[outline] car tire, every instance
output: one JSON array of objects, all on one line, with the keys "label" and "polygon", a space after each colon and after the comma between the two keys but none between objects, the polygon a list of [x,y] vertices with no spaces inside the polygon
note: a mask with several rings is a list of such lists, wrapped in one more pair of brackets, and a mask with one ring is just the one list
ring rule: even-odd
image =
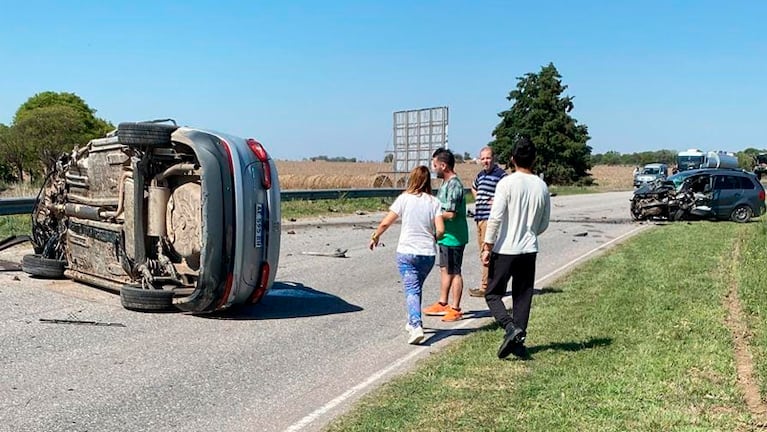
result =
[{"label": "car tire", "polygon": [[140,284],[126,284],[121,288],[120,293],[121,303],[124,308],[130,310],[144,312],[153,312],[170,310],[173,306],[173,292],[160,289],[144,289]]},{"label": "car tire", "polygon": [[35,277],[53,279],[59,279],[64,277],[64,272],[67,262],[63,260],[47,259],[38,254],[29,254],[23,256],[21,266],[23,271],[31,276]]},{"label": "car tire", "polygon": [[730,217],[730,219],[735,222],[742,223],[746,223],[750,221],[753,215],[753,212],[750,206],[746,205],[741,205],[732,210]]},{"label": "car tire", "polygon": [[171,145],[171,135],[178,127],[174,125],[155,123],[125,122],[119,124],[117,133],[118,137],[118,141],[122,144],[130,146],[138,146],[159,147]]}]

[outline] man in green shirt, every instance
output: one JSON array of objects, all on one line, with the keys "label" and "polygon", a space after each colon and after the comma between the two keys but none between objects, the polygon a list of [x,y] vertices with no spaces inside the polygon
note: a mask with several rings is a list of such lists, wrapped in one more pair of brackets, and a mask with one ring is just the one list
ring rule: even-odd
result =
[{"label": "man in green shirt", "polygon": [[[442,321],[456,321],[461,319],[463,315],[460,306],[463,287],[463,281],[461,270],[464,250],[469,238],[468,226],[466,218],[466,205],[464,193],[464,186],[454,170],[455,158],[451,150],[440,148],[433,153],[432,160],[432,166],[438,178],[442,178],[443,182],[437,196],[441,204],[442,214],[445,225],[445,232],[443,238],[438,241],[439,251],[439,260],[441,281],[439,301],[423,309],[424,314],[443,316]],[[452,302],[448,301],[452,293]]]}]

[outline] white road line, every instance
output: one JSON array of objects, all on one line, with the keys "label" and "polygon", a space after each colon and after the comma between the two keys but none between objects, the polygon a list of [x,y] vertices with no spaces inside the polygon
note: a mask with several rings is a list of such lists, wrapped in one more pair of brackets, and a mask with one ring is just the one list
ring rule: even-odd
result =
[{"label": "white road line", "polygon": [[[396,369],[416,356],[422,353],[422,349],[415,349],[388,366],[371,375],[363,381],[332,400],[287,428],[284,432],[295,432],[299,431],[310,424],[317,419],[345,401],[357,393],[365,389],[387,374]],[[640,226],[595,248],[540,278],[535,281],[536,286],[537,285],[582,260],[614,243],[619,241],[646,227]],[[451,329],[460,329],[474,323],[478,318],[468,318]]]},{"label": "white road line", "polygon": [[362,382],[356,385],[342,394],[289,427],[284,432],[297,432],[338,405],[342,403],[358,392],[369,386],[386,374],[396,369],[417,355],[423,350],[416,349],[406,355],[388,366],[371,375]]}]

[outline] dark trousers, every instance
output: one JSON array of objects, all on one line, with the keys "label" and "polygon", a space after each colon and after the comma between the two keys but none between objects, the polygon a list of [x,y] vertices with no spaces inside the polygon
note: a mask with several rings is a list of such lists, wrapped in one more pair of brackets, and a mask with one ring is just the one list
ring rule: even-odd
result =
[{"label": "dark trousers", "polygon": [[[488,268],[488,284],[485,298],[490,311],[497,322],[506,330],[511,322],[526,332],[528,323],[533,295],[535,277],[536,253],[516,255],[503,255],[492,252]],[[505,295],[510,278],[511,282],[511,292],[513,303],[511,316],[507,310],[502,300]]]}]

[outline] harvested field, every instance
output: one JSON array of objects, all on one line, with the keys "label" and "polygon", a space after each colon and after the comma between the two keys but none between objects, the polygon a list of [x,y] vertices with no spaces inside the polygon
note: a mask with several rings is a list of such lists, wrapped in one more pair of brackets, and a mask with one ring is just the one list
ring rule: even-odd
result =
[{"label": "harvested field", "polygon": [[[375,187],[394,187],[399,176],[391,175],[392,168],[391,164],[370,162],[357,162],[297,161],[276,161],[281,186],[283,190],[296,189],[370,188]],[[597,184],[595,191],[609,191],[632,190],[632,166],[615,166],[599,165],[592,168],[592,175]],[[478,164],[470,163],[456,164],[456,171],[467,186],[481,168]]]}]

